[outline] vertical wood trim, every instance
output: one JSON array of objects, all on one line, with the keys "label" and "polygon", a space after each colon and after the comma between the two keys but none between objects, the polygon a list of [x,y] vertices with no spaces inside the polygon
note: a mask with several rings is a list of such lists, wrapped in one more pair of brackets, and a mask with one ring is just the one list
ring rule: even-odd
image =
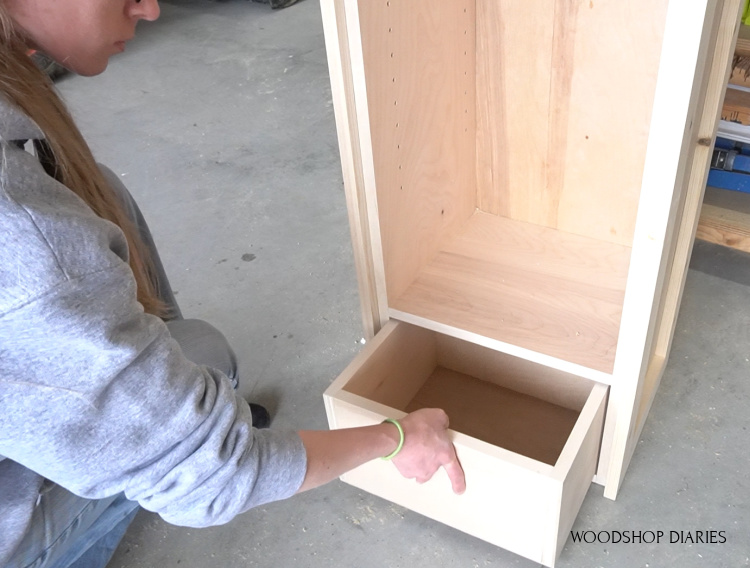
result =
[{"label": "vertical wood trim", "polygon": [[704,83],[700,108],[687,151],[690,156],[688,180],[684,185],[686,194],[684,204],[678,216],[679,226],[675,237],[673,256],[666,265],[667,273],[661,304],[656,317],[656,334],[649,359],[649,366],[644,379],[640,381],[636,399],[639,403],[634,428],[626,454],[626,464],[632,455],[661,380],[671,348],[673,338],[704,195],[712,151],[726,87],[731,69],[731,62],[739,28],[742,0],[725,0],[720,10],[710,53],[705,64],[707,79]]},{"label": "vertical wood trim", "polygon": [[658,304],[666,277],[666,266],[671,249],[670,239],[684,185],[688,180],[687,176],[695,142],[692,116],[703,110],[698,104],[709,74],[704,72],[714,28],[718,23],[718,14],[724,3],[710,0],[686,3],[673,0],[669,5],[645,165],[628,282],[610,400],[605,429],[605,447],[609,447],[611,455],[603,457],[599,474],[606,476],[605,496],[614,499],[622,481],[635,441],[637,398],[649,368],[651,347],[655,334]]},{"label": "vertical wood trim", "polygon": [[708,65],[710,69],[702,112],[701,112],[696,136],[692,139],[692,165],[687,186],[687,196],[681,217],[674,259],[670,266],[671,267],[663,309],[662,319],[656,345],[656,354],[667,358],[670,350],[676,322],[704,196],[708,173],[723,100],[731,68],[732,57],[738,33],[742,0],[726,0],[721,15],[716,43]]},{"label": "vertical wood trim", "polygon": [[341,162],[349,219],[356,273],[358,278],[362,317],[365,337],[371,339],[388,319],[383,264],[380,242],[377,205],[374,195],[374,179],[361,45],[359,37],[358,11],[356,0],[321,0],[321,10]]}]

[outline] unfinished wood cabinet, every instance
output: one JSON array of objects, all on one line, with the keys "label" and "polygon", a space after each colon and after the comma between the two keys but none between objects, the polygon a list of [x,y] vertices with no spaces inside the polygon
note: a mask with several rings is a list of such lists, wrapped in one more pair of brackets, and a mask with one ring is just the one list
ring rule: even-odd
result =
[{"label": "unfinished wood cabinet", "polygon": [[343,477],[346,481],[546,565],[554,565],[592,479],[605,486],[605,496],[615,499],[666,364],[706,179],[708,165],[739,19],[740,0],[440,0],[321,0],[343,172],[368,345],[324,395],[331,428],[370,424],[426,406],[445,407],[467,480],[467,494],[453,497],[446,478],[420,486],[400,478],[390,464],[371,463]]}]

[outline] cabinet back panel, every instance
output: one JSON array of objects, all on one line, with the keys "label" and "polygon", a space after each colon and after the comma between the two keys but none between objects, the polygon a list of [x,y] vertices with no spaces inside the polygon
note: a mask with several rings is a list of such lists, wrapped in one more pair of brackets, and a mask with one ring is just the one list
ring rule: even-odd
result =
[{"label": "cabinet back panel", "polygon": [[474,0],[360,0],[358,4],[363,52],[379,217],[388,297],[398,297],[414,278],[421,267],[435,254],[442,239],[456,232],[475,210],[476,135],[475,106],[475,21]]},{"label": "cabinet back panel", "polygon": [[626,2],[603,0],[563,0],[547,1],[511,0],[477,0],[477,202],[480,210],[618,244],[631,245],[635,223],[666,15],[667,0],[634,0]]}]

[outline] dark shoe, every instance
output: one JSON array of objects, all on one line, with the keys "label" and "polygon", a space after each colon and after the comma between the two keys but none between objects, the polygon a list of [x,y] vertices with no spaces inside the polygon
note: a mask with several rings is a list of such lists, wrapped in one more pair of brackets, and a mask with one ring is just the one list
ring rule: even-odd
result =
[{"label": "dark shoe", "polygon": [[254,2],[261,3],[266,3],[270,5],[272,9],[278,9],[287,7],[297,3],[298,0],[253,0]]},{"label": "dark shoe", "polygon": [[253,403],[249,403],[252,415],[252,427],[259,429],[264,429],[269,427],[271,422],[271,418],[270,414],[266,408],[258,404]]}]

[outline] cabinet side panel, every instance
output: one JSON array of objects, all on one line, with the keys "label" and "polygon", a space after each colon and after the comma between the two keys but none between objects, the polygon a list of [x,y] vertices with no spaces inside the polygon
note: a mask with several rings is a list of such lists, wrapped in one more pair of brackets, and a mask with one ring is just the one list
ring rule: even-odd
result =
[{"label": "cabinet side panel", "polygon": [[609,455],[602,454],[599,478],[606,473],[605,497],[615,498],[640,432],[638,416],[641,401],[647,401],[640,412],[643,419],[661,374],[663,357],[652,355],[660,318],[664,317],[662,303],[675,248],[680,216],[684,214],[685,184],[689,183],[699,127],[705,108],[702,99],[706,92],[705,82],[709,81],[718,28],[726,30],[718,35],[730,34],[721,23],[728,16],[722,9],[737,2],[703,1],[691,3],[674,2],[670,3],[652,126],[644,172],[642,197],[639,209],[608,412],[606,420],[604,445]]},{"label": "cabinet side panel", "polygon": [[414,278],[421,267],[435,254],[441,241],[458,230],[475,209],[475,19],[474,0],[452,0],[446,3],[423,0],[359,0],[359,11],[376,186],[388,299],[398,297]]},{"label": "cabinet side panel", "polygon": [[715,137],[725,89],[730,73],[733,50],[739,25],[739,13],[742,4],[741,0],[728,0],[723,3],[710,43],[713,48],[704,64],[705,76],[702,82],[696,115],[699,119],[693,121],[689,139],[692,143],[685,146],[688,159],[685,169],[685,178],[679,186],[680,204],[675,214],[676,218],[668,259],[664,264],[665,271],[659,304],[652,321],[654,332],[651,341],[648,371],[640,383],[636,397],[638,408],[632,436],[629,443],[628,454],[632,453],[639,437],[659,385],[671,347],[672,340],[704,194],[713,145],[709,143]]}]

